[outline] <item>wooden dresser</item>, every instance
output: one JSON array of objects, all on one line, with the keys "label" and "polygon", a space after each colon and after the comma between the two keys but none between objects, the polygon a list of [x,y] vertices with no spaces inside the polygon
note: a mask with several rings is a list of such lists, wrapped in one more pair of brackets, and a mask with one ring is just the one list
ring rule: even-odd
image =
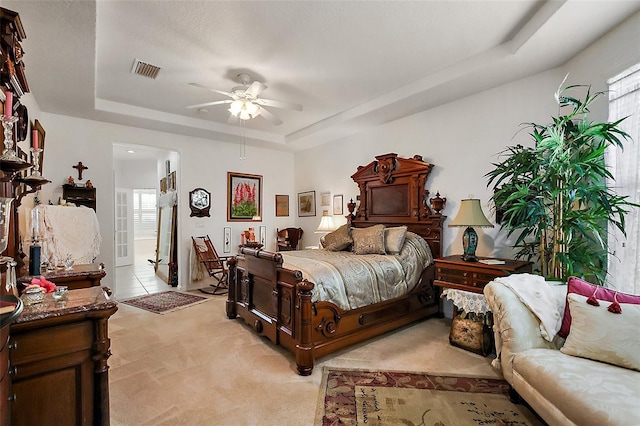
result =
[{"label": "wooden dresser", "polygon": [[[9,334],[10,324],[17,319],[23,309],[23,304],[18,298],[8,294],[0,294],[0,298],[4,301],[11,303],[16,303],[16,306],[12,312],[8,312],[0,315],[0,425],[9,425],[9,405],[13,397],[11,392],[10,379],[11,364],[9,360],[9,349],[10,351]],[[0,286],[5,287],[1,283]]]},{"label": "wooden dresser", "polygon": [[[57,269],[53,271],[45,271],[44,269],[40,275],[57,285],[61,285],[68,286],[69,290],[100,286],[102,278],[106,277],[106,272],[102,269],[99,264],[84,264],[74,265],[72,270],[68,271],[61,269]],[[21,284],[26,284],[31,282],[32,276],[24,276],[17,279]]]},{"label": "wooden dresser", "polygon": [[110,298],[108,289],[104,287],[91,287],[85,289],[71,290],[66,301],[55,301],[51,294],[46,294],[44,302],[33,305],[25,306],[21,316],[10,327],[9,354],[11,365],[11,392],[10,413],[12,426],[29,425],[109,425],[109,404],[108,359],[110,355],[110,340],[108,336],[108,320],[117,310],[117,302]]}]

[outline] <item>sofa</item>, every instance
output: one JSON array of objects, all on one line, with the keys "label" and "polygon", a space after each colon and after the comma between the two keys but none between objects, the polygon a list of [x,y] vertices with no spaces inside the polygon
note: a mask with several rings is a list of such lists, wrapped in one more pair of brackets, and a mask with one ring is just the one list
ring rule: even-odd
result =
[{"label": "sofa", "polygon": [[[629,368],[589,358],[601,358],[607,360],[609,349],[603,349],[600,354],[582,353],[578,356],[567,354],[571,352],[568,347],[561,350],[572,339],[571,332],[578,338],[581,326],[577,321],[583,318],[575,315],[566,341],[557,335],[549,341],[544,332],[539,319],[512,289],[498,279],[486,285],[484,294],[493,314],[497,357],[494,361],[494,366],[501,369],[505,379],[516,393],[521,398],[549,425],[640,425],[640,374],[637,364]],[[602,332],[596,330],[609,321],[627,321],[629,325],[605,331],[605,339],[622,339],[622,346],[629,344],[637,350],[640,322],[636,322],[638,310],[635,305],[622,305],[622,315],[615,315],[611,309],[612,304],[604,301],[599,309],[605,319],[597,319],[596,311],[589,311],[585,321],[592,319],[600,322],[585,326],[584,334],[588,339]],[[553,317],[563,314],[568,298],[566,285],[548,285],[548,293]],[[571,295],[571,308],[597,309],[585,297]]]}]

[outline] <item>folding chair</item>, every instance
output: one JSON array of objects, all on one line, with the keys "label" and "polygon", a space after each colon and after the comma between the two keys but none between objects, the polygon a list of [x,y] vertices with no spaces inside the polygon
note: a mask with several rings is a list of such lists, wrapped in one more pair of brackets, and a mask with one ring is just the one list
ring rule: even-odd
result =
[{"label": "folding chair", "polygon": [[211,284],[212,290],[207,288],[200,289],[200,291],[208,294],[221,295],[228,292],[228,286],[227,282],[228,270],[225,263],[230,256],[218,256],[218,255],[208,235],[199,237],[192,237],[193,245],[199,260],[204,266],[209,276],[217,282]]}]

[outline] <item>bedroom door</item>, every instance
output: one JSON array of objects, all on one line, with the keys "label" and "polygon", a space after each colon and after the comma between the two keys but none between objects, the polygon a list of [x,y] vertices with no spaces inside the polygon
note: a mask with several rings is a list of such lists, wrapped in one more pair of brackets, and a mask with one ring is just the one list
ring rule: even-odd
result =
[{"label": "bedroom door", "polygon": [[130,265],[133,263],[134,254],[133,233],[133,189],[116,188],[115,193],[115,259],[116,267]]}]

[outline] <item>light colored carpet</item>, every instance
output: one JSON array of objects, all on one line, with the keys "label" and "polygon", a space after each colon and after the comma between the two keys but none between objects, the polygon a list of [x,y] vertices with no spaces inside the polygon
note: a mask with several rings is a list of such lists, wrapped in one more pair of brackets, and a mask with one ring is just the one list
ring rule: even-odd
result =
[{"label": "light colored carpet", "polygon": [[450,319],[432,319],[418,323],[318,360],[312,375],[305,377],[297,375],[294,357],[287,351],[257,336],[238,320],[226,319],[224,296],[211,296],[214,300],[164,315],[159,315],[122,304],[109,323],[112,356],[109,360],[111,420],[113,426],[150,425],[313,425],[320,390],[323,366],[377,370],[427,371],[434,374],[452,374],[491,377],[502,377],[490,364],[491,357],[486,358],[449,345],[448,340]]}]

